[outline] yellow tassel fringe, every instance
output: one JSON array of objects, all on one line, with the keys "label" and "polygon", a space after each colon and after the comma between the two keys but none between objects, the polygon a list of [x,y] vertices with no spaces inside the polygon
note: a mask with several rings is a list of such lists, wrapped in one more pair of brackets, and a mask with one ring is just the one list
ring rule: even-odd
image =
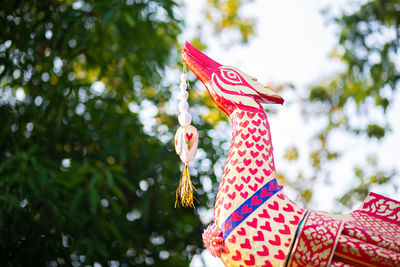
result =
[{"label": "yellow tassel fringe", "polygon": [[194,203],[194,199],[193,190],[196,190],[191,181],[190,176],[189,170],[187,164],[185,164],[185,165],[178,187],[176,191],[176,195],[175,208],[180,205],[179,204],[179,197],[180,199],[181,205],[184,207],[191,207],[195,208]]}]

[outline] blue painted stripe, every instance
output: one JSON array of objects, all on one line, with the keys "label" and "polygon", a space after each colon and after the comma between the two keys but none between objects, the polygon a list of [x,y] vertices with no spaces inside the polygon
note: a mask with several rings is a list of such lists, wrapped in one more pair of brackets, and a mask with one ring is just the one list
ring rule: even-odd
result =
[{"label": "blue painted stripe", "polygon": [[231,232],[251,214],[266,201],[278,192],[281,191],[281,187],[278,184],[276,178],[274,178],[263,186],[237,208],[226,220],[222,225],[221,230],[223,232],[223,236],[224,240],[228,237]]}]

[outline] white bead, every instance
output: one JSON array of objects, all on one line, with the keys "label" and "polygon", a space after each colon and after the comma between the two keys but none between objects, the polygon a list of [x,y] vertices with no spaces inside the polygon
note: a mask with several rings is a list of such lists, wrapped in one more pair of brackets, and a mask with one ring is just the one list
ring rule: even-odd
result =
[{"label": "white bead", "polygon": [[190,125],[192,118],[191,114],[187,112],[183,112],[185,113],[181,113],[178,117],[179,124],[182,126],[186,125],[186,126]]},{"label": "white bead", "polygon": [[184,82],[188,81],[187,80],[187,75],[185,74],[181,74],[180,78],[181,76],[181,81]]},{"label": "white bead", "polygon": [[180,101],[178,105],[178,106],[180,113],[183,113],[188,111],[189,106],[187,101],[183,100],[184,101]]},{"label": "white bead", "polygon": [[180,88],[183,92],[184,91],[187,89],[187,83],[186,82],[182,82],[181,84],[180,82]]},{"label": "white bead", "polygon": [[188,98],[188,92],[186,91],[180,91],[178,94],[178,96],[180,100],[185,100],[185,102]]}]

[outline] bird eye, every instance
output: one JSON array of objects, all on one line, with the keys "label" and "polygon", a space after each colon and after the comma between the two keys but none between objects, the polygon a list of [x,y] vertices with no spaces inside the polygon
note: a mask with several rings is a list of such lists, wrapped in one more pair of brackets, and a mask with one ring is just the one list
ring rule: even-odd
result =
[{"label": "bird eye", "polygon": [[238,76],[237,75],[235,72],[231,71],[230,70],[227,74],[229,78],[234,79]]},{"label": "bird eye", "polygon": [[235,71],[230,69],[221,69],[221,74],[222,78],[223,78],[231,83],[236,84],[241,84],[242,82],[241,76]]}]

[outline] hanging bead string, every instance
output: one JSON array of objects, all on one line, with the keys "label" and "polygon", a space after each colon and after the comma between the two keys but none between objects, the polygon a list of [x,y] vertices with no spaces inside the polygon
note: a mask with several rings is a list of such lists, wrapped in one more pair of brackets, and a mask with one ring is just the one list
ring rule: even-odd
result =
[{"label": "hanging bead string", "polygon": [[175,136],[175,149],[180,158],[185,165],[183,172],[180,179],[178,187],[176,191],[176,197],[175,208],[179,203],[179,199],[182,206],[190,207],[194,207],[194,197],[193,192],[195,189],[191,181],[188,164],[193,158],[197,151],[198,139],[198,133],[196,128],[190,125],[192,120],[192,115],[188,112],[189,106],[188,101],[188,94],[187,90],[188,86],[186,69],[184,65],[183,73],[181,76],[180,91],[178,95],[179,100],[178,107],[180,113],[178,116],[178,120],[180,125]]},{"label": "hanging bead string", "polygon": [[187,79],[187,75],[185,67],[184,66],[183,73],[181,75],[180,91],[178,95],[178,96],[180,100],[178,106],[179,111],[180,113],[178,117],[179,124],[182,126],[187,126],[191,124],[192,117],[190,113],[188,112],[189,106],[188,101],[187,103],[188,98],[188,94],[187,87],[188,89]]}]

